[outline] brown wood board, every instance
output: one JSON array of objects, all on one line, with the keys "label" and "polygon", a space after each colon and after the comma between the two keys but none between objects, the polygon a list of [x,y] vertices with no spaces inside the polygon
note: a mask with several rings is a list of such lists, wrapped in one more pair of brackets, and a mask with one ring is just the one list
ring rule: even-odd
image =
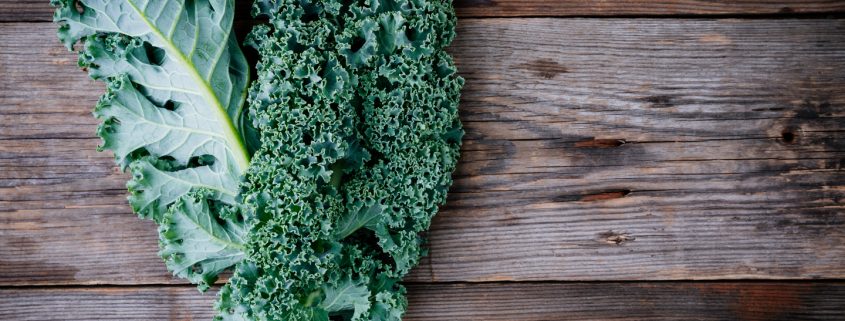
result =
[{"label": "brown wood board", "polygon": [[[451,51],[466,82],[460,109],[467,133],[450,197],[433,222],[428,236],[430,253],[407,279],[415,281],[771,279],[842,278],[845,271],[845,231],[842,225],[845,94],[845,23],[840,20],[769,21],[765,20],[583,19],[488,19],[462,21]],[[159,260],[155,224],[135,218],[125,199],[127,174],[120,173],[110,153],[98,153],[92,109],[104,89],[75,66],[76,56],[59,45],[52,23],[0,24],[0,124],[0,285],[179,283]]]},{"label": "brown wood board", "polygon": [[[687,283],[553,283],[525,284],[515,283],[465,284],[407,284],[409,305],[404,320],[617,320],[791,320],[811,318],[815,320],[841,320],[845,314],[845,286],[841,283]],[[217,288],[202,295],[191,287],[92,287],[72,288],[0,289],[0,318],[22,321],[77,320],[210,320],[216,313],[211,309]]]},{"label": "brown wood board", "polygon": [[[606,1],[572,0],[544,1],[534,0],[452,0],[457,16],[465,18],[474,17],[564,16],[601,16],[686,15],[783,15],[815,13],[845,13],[845,2],[836,0],[755,0],[719,1],[684,0],[612,0]],[[0,4],[0,22],[23,22],[52,21],[54,9],[48,0],[2,0]],[[236,5],[236,19],[250,19],[252,0],[237,0]]]}]

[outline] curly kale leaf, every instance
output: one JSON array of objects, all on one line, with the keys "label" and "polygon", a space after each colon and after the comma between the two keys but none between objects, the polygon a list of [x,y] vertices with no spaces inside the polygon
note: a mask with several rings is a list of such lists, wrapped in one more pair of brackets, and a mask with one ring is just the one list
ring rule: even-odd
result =
[{"label": "curly kale leaf", "polygon": [[203,290],[216,279],[216,274],[245,258],[243,239],[246,229],[240,215],[240,203],[237,198],[238,183],[249,165],[251,151],[257,147],[258,134],[250,122],[244,108],[250,68],[232,32],[233,0],[188,1],[184,0],[51,0],[52,5],[58,6],[53,20],[61,25],[58,32],[60,39],[71,51],[80,40],[82,44],[78,65],[87,69],[90,77],[107,82],[108,91],[97,104],[93,114],[102,121],[96,133],[104,140],[100,150],[112,149],[118,164],[125,170],[130,169],[134,177],[127,183],[130,193],[129,200],[135,212],[160,224],[162,255],[171,271],[196,283]]},{"label": "curly kale leaf", "polygon": [[370,292],[366,284],[362,282],[353,280],[347,275],[342,281],[336,284],[331,284],[325,283],[321,285],[322,292],[325,293],[325,298],[319,303],[319,307],[328,312],[353,311],[353,319],[357,319],[369,309],[369,302]]},{"label": "curly kale leaf", "polygon": [[158,253],[165,259],[168,268],[176,275],[199,285],[202,291],[207,290],[216,280],[219,273],[240,262],[245,258],[243,241],[246,230],[244,222],[230,218],[217,220],[217,218],[234,216],[227,212],[236,212],[238,208],[225,205],[221,205],[217,208],[213,208],[207,203],[210,191],[202,189],[180,197],[170,208],[159,231],[161,237],[160,246],[164,249]]},{"label": "curly kale leaf", "polygon": [[108,90],[94,111],[102,121],[97,133],[104,139],[100,149],[113,149],[119,166],[132,172],[130,203],[139,215],[160,222],[161,255],[174,274],[192,280],[204,292],[216,279],[218,273],[234,265],[235,274],[220,293],[218,320],[323,320],[339,317],[345,320],[400,320],[407,304],[400,281],[425,253],[419,233],[427,228],[439,205],[445,201],[463,132],[456,112],[462,80],[444,49],[454,37],[455,15],[448,0],[258,0],[253,14],[270,16],[271,26],[257,26],[247,41],[261,53],[258,79],[249,90],[249,112],[244,108],[249,69],[232,33],[233,1],[139,0],[51,0],[58,8],[53,20],[62,24],[58,36],[70,50],[81,39],[83,43],[79,65],[88,69],[90,77],[108,82]]},{"label": "curly kale leaf", "polygon": [[246,41],[259,51],[258,80],[252,84],[248,101],[253,124],[260,129],[262,146],[258,149],[240,187],[246,220],[251,228],[245,239],[247,261],[253,269],[237,269],[217,306],[222,319],[241,318],[247,320],[322,320],[335,315],[347,320],[400,320],[406,305],[403,288],[396,283],[425,255],[418,233],[426,229],[452,182],[462,132],[456,109],[462,84],[450,57],[443,50],[453,39],[456,20],[448,0],[260,0],[255,3],[252,14],[269,16],[271,26],[257,26]]}]

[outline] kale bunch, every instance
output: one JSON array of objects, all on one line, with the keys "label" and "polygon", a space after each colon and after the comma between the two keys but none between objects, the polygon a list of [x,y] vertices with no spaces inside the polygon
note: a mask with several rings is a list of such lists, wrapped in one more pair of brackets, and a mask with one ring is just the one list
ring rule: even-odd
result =
[{"label": "kale bunch", "polygon": [[234,0],[53,0],[59,38],[71,51],[81,43],[79,66],[87,69],[90,77],[107,83],[107,90],[93,112],[102,121],[96,132],[104,140],[100,150],[113,149],[117,164],[134,175],[128,183],[130,205],[139,216],[159,223],[161,255],[170,271],[207,291],[224,270],[235,270],[229,284],[225,285],[215,306],[221,320],[399,320],[406,308],[405,289],[397,283],[425,254],[419,232],[427,229],[438,205],[445,202],[463,133],[457,114],[459,91],[463,84],[450,57],[443,50],[454,37],[455,17],[449,0],[262,0],[255,3],[253,15],[270,17],[270,25],[257,26],[246,41],[261,54],[257,78],[249,87],[250,69],[233,33]]},{"label": "kale bunch", "polygon": [[252,123],[261,133],[261,146],[255,154],[239,190],[249,231],[245,236],[246,260],[237,268],[218,305],[222,319],[285,320],[328,320],[329,316],[341,316],[346,320],[400,320],[405,308],[404,288],[396,283],[425,255],[418,233],[427,229],[439,205],[445,202],[463,133],[457,112],[459,90],[463,84],[450,57],[443,50],[454,37],[455,18],[449,0],[379,0],[357,1],[282,0],[256,2],[252,15],[270,17],[270,26],[257,26],[246,41],[261,53],[257,81],[251,85],[248,101]]}]

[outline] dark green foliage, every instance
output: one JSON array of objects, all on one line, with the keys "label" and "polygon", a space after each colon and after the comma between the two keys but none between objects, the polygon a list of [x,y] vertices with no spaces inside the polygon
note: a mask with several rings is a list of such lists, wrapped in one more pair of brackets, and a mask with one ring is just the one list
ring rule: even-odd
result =
[{"label": "dark green foliage", "polygon": [[418,233],[428,228],[437,206],[445,201],[463,132],[456,112],[462,83],[449,56],[442,51],[454,37],[455,18],[449,0],[333,0],[257,1],[253,15],[270,17],[270,26],[257,26],[246,41],[261,53],[258,78],[247,91],[250,70],[232,32],[234,0],[137,0],[52,0],[60,38],[70,50],[81,41],[79,65],[88,69],[90,77],[107,82],[108,90],[93,111],[102,122],[96,132],[104,140],[100,150],[113,149],[118,165],[134,174],[127,184],[134,212],[159,223],[161,254],[169,270],[207,290],[221,272],[232,267],[236,273],[222,290],[216,306],[220,320],[400,320],[406,308],[405,289],[397,283],[425,254]]},{"label": "dark green foliage", "polygon": [[271,26],[257,26],[247,41],[259,51],[258,80],[252,85],[248,101],[251,116],[262,135],[262,146],[255,154],[239,190],[250,229],[245,240],[248,268],[238,268],[219,305],[222,319],[287,320],[326,320],[334,314],[348,320],[398,320],[405,311],[404,289],[396,284],[424,254],[418,232],[427,229],[438,205],[445,202],[462,135],[457,115],[458,98],[463,79],[457,77],[450,57],[442,50],[454,37],[455,18],[449,1],[318,1],[257,1],[252,14],[269,16]]}]

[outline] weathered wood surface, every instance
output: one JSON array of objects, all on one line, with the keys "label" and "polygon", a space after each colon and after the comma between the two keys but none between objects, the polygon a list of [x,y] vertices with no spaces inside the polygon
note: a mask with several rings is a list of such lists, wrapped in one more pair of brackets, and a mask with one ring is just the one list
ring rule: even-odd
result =
[{"label": "weathered wood surface", "polygon": [[[746,0],[724,1],[680,0],[608,0],[602,1],[580,0],[561,0],[553,1],[531,0],[452,0],[457,16],[466,18],[471,17],[569,16],[672,15],[757,15],[761,14],[772,15],[818,13],[842,13],[845,9],[845,2],[838,0]],[[27,22],[52,21],[54,9],[48,0],[1,0],[0,5],[0,22]],[[254,0],[236,0],[236,19],[250,19],[251,7]]]},{"label": "weathered wood surface", "polygon": [[[791,320],[811,318],[815,320],[841,320],[845,315],[845,286],[841,283],[662,283],[589,283],[559,284],[555,283],[527,284],[496,283],[484,284],[411,284],[407,286],[409,306],[404,320],[591,320]],[[0,318],[10,320],[31,321],[146,320],[210,320],[215,314],[211,308],[215,297],[216,288],[200,295],[193,287],[101,287],[25,289],[0,289]]]},{"label": "weathered wood surface", "polygon": [[640,20],[486,19],[462,23],[451,51],[466,82],[460,107],[467,134],[450,199],[432,223],[430,269],[420,268],[414,277],[438,280],[577,280],[775,278],[841,278],[845,270],[845,229],[843,225],[845,168],[845,21]]},{"label": "weathered wood surface", "polygon": [[[845,128],[845,22],[840,20],[752,21],[536,19],[467,20],[458,28],[459,37],[450,50],[467,82],[460,107],[467,134],[450,199],[438,213],[428,234],[430,254],[408,279],[414,281],[772,279],[842,278],[845,273],[845,228],[843,224]],[[174,283],[157,255],[155,225],[137,219],[126,204],[124,184],[129,175],[120,173],[109,153],[97,153],[91,109],[104,88],[75,67],[75,56],[59,46],[51,24],[1,24],[0,29],[0,125],[0,285]]]},{"label": "weathered wood surface", "polygon": [[572,0],[544,1],[540,0],[452,0],[457,14],[461,17],[507,17],[530,16],[607,16],[630,15],[672,15],[767,14],[782,14],[840,12],[845,10],[845,4],[839,1],[749,0],[727,1],[670,0],[618,0],[606,1]]}]

